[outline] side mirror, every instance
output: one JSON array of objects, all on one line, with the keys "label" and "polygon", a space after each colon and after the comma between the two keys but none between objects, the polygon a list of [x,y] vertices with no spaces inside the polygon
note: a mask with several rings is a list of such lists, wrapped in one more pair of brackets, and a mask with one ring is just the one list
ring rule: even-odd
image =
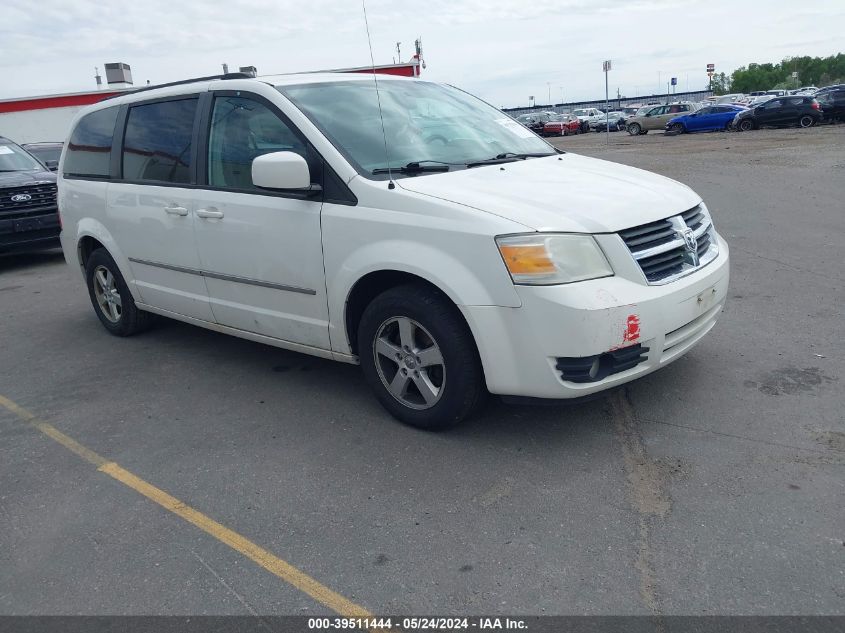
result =
[{"label": "side mirror", "polygon": [[261,155],[253,160],[251,170],[253,183],[256,187],[278,190],[311,190],[311,182],[308,164],[302,156],[294,152],[286,151],[281,151]]},{"label": "side mirror", "polygon": [[57,160],[49,160],[45,161],[45,166],[46,166],[48,170],[52,171],[56,171],[58,169],[59,161]]}]

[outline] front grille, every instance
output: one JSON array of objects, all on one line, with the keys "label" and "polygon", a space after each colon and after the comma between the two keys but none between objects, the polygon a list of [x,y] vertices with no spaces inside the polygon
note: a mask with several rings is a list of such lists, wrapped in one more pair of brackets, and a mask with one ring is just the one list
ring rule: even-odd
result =
[{"label": "front grille", "polygon": [[[29,215],[36,215],[50,209],[56,209],[56,197],[57,187],[55,183],[46,183],[37,185],[0,189],[0,217],[7,218],[25,217]],[[22,200],[11,200],[17,196],[27,196],[30,198]]]},{"label": "front grille", "polygon": [[560,373],[562,379],[570,382],[581,383],[596,382],[604,379],[610,375],[622,372],[632,368],[646,360],[650,348],[637,344],[598,355],[584,357],[557,357],[556,368]]},{"label": "front grille", "polygon": [[[718,253],[712,234],[712,222],[704,206],[699,205],[676,216],[620,231],[619,234],[639,265],[649,284],[667,283],[677,277],[691,272],[715,259]],[[684,233],[691,229],[697,241],[695,250],[689,248],[684,238]]]}]

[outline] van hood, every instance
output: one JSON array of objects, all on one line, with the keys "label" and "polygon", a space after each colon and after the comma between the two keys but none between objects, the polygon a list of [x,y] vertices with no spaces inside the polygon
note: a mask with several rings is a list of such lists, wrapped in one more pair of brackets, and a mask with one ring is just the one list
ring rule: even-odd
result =
[{"label": "van hood", "polygon": [[613,232],[665,218],[694,208],[702,199],[688,187],[668,178],[646,171],[607,161],[567,153],[558,155],[483,166],[451,172],[398,179],[397,184],[407,190],[475,208],[522,224],[537,231],[552,231],[594,233]]}]

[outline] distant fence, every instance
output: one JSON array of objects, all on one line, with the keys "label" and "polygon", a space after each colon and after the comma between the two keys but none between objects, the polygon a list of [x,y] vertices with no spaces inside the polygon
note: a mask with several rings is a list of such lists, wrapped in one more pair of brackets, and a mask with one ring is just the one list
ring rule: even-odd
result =
[{"label": "distant fence", "polygon": [[[545,105],[538,105],[528,108],[503,108],[502,110],[513,116],[540,111],[553,111],[559,113],[570,112],[575,109],[588,108],[592,107],[604,110],[606,101],[602,99],[596,100]],[[667,103],[667,93],[644,95],[636,97],[611,98],[608,103],[611,110],[638,104],[645,105],[652,103]],[[702,101],[715,94],[711,91],[695,91],[693,92],[680,92],[668,95],[668,101]]]}]

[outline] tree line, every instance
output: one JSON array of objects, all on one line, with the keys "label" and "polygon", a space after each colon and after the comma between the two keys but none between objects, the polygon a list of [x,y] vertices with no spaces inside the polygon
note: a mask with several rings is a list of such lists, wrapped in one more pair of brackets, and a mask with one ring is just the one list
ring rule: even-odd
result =
[{"label": "tree line", "polygon": [[750,64],[736,69],[728,76],[724,72],[714,75],[712,85],[715,94],[742,93],[774,89],[793,89],[805,86],[814,86],[821,87],[833,84],[845,83],[845,54],[839,53],[828,57],[788,57],[779,63]]}]

